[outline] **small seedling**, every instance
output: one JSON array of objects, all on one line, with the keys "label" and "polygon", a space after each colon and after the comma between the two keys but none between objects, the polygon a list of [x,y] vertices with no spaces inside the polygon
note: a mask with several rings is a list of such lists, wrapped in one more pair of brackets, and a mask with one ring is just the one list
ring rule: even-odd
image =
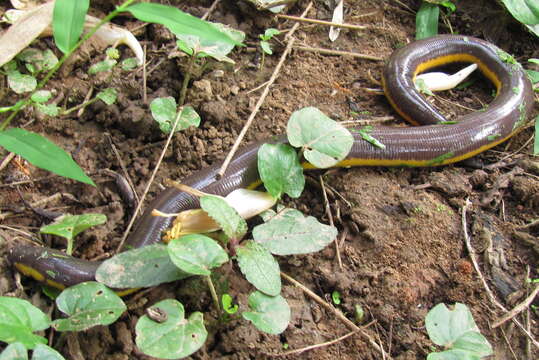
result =
[{"label": "small seedling", "polygon": [[262,50],[262,57],[261,62],[260,69],[263,69],[264,65],[265,58],[265,54],[271,55],[273,53],[270,42],[269,42],[275,35],[279,35],[280,31],[274,28],[269,28],[265,30],[264,34],[260,34],[259,36],[261,40],[260,41],[260,46]]},{"label": "small seedling", "polygon": [[166,97],[164,98],[157,98],[152,101],[150,105],[150,109],[154,120],[158,122],[160,130],[165,134],[169,134],[172,130],[172,128],[177,120],[177,124],[174,132],[180,131],[192,126],[199,127],[201,119],[197,112],[190,106],[183,106],[178,112],[176,103],[174,97]]},{"label": "small seedling", "polygon": [[84,214],[82,215],[68,215],[60,217],[52,224],[44,226],[40,229],[41,233],[51,234],[63,237],[67,240],[67,248],[66,252],[68,255],[72,255],[74,239],[81,232],[93,226],[104,224],[107,219],[105,215],[101,214]]},{"label": "small seedling", "polygon": [[332,292],[331,296],[332,300],[335,305],[340,305],[341,303],[341,296],[340,292],[339,292],[335,290],[335,291]]},{"label": "small seedling", "polygon": [[224,311],[229,314],[231,315],[235,314],[238,310],[239,308],[238,304],[233,304],[233,299],[231,295],[227,293],[226,293],[222,295],[221,300],[222,306]]},{"label": "small seedling", "polygon": [[365,316],[364,310],[362,306],[358,304],[356,304],[354,308],[354,317],[357,324],[359,324],[363,322]]}]

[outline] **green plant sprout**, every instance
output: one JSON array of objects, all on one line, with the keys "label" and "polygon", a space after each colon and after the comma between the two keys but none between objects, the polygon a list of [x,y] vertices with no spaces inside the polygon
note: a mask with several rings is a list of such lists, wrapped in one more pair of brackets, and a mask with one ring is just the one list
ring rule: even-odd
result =
[{"label": "green plant sprout", "polygon": [[421,5],[416,15],[416,40],[427,38],[438,34],[438,27],[440,11],[440,6],[448,9],[449,13],[456,11],[456,6],[451,1],[445,0],[424,0]]},{"label": "green plant sprout", "polygon": [[102,214],[84,214],[82,215],[67,215],[59,217],[53,224],[41,227],[40,232],[43,233],[55,235],[63,237],[67,240],[67,247],[66,252],[68,255],[72,255],[74,239],[81,232],[93,226],[104,224],[107,220],[106,216]]},{"label": "green plant sprout", "polygon": [[260,40],[260,46],[262,50],[262,57],[260,66],[260,70],[264,68],[265,56],[266,54],[270,55],[274,53],[273,52],[269,41],[276,35],[280,35],[280,31],[274,28],[269,28],[265,30],[264,34],[260,34],[259,36]]},{"label": "green plant sprout", "polygon": [[334,290],[331,295],[332,301],[335,305],[340,305],[341,303],[341,293],[336,290]]},{"label": "green plant sprout", "polygon": [[238,310],[239,308],[238,304],[233,304],[233,299],[231,295],[227,293],[224,293],[221,297],[221,302],[223,309],[227,314],[231,315],[235,314]]},{"label": "green plant sprout", "polygon": [[460,359],[479,360],[482,358],[493,354],[492,348],[486,338],[481,334],[479,329],[476,324],[470,311],[466,305],[460,303],[456,303],[453,310],[449,310],[442,302],[430,310],[425,319],[425,324],[429,337],[436,345],[444,347],[444,351],[431,353],[427,356],[427,360],[443,360]]},{"label": "green plant sprout", "polygon": [[184,106],[177,110],[176,100],[172,97],[166,97],[162,98],[157,98],[152,101],[150,105],[151,114],[154,119],[159,125],[160,130],[167,135],[172,131],[172,127],[175,123],[178,116],[179,118],[174,132],[178,132],[192,126],[199,127],[201,119],[197,112],[190,106]]}]

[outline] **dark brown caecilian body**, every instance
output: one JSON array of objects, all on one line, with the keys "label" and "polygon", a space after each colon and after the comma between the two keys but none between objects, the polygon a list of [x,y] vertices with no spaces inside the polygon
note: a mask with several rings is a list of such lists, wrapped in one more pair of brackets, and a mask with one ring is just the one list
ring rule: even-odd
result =
[{"label": "dark brown caecilian body", "polygon": [[[462,36],[440,36],[415,42],[394,52],[385,68],[383,76],[384,90],[392,106],[410,123],[425,125],[414,127],[373,127],[368,133],[383,144],[385,148],[376,147],[364,140],[353,128],[354,142],[351,152],[338,166],[431,166],[449,164],[475,155],[509,138],[526,121],[534,102],[531,84],[520,65],[507,62],[506,54],[490,43],[474,38]],[[417,74],[432,68],[454,62],[477,63],[483,74],[493,82],[497,89],[497,96],[485,111],[474,112],[458,118],[454,124],[439,124],[446,120],[415,88],[414,79]],[[22,272],[56,286],[71,285],[84,281],[93,280],[98,263],[68,257],[58,251],[27,246],[18,246],[11,249],[9,259]],[[187,185],[209,193],[226,195],[235,189],[251,187],[258,182],[257,163],[257,152],[261,142],[244,147],[234,158],[223,178],[217,180],[215,176],[220,167],[221,162],[202,170],[181,181]],[[152,216],[152,210],[156,209],[166,213],[175,213],[198,206],[198,200],[190,195],[169,187],[162,192],[150,203],[127,240],[127,246],[133,249],[160,241],[162,231],[170,227],[171,219]],[[286,142],[284,135],[264,142]]]}]

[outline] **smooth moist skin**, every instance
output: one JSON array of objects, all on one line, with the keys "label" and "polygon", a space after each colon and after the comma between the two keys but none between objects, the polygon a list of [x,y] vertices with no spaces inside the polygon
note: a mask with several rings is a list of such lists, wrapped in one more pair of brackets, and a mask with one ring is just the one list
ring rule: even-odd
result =
[{"label": "smooth moist skin", "polygon": [[[443,35],[415,42],[394,52],[390,58],[383,73],[384,92],[390,103],[401,116],[411,123],[423,126],[407,127],[373,127],[369,134],[386,146],[383,150],[362,139],[356,129],[350,129],[354,136],[354,142],[351,152],[338,166],[434,166],[452,163],[471,157],[508,139],[526,122],[533,106],[534,100],[532,86],[522,67],[503,51],[488,42],[475,38],[463,36]],[[485,110],[467,114],[458,118],[455,123],[443,124],[446,120],[414,87],[415,76],[430,69],[455,62],[476,63],[481,71],[497,88],[496,98]],[[95,272],[100,263],[87,261],[70,257],[59,251],[41,247],[18,245],[10,249],[9,260],[23,273],[60,288],[95,279]],[[236,189],[249,187],[258,182],[257,161],[257,152],[262,143],[285,143],[287,138],[281,136],[250,145],[239,151],[230,164],[226,173],[220,180],[215,179],[221,163],[217,163],[182,180],[183,183],[205,192],[224,196]],[[159,242],[163,231],[170,226],[171,219],[151,215],[154,209],[167,213],[175,213],[198,207],[198,200],[192,196],[173,188],[167,188],[150,203],[126,242],[128,248],[135,248]]]}]

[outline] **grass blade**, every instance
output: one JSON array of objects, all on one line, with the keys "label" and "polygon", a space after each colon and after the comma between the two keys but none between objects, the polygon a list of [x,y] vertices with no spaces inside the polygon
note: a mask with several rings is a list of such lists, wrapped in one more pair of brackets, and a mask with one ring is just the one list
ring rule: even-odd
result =
[{"label": "grass blade", "polygon": [[64,54],[70,51],[78,41],[82,33],[86,15],[89,7],[89,0],[56,0],[53,12],[53,34],[56,45]]}]

